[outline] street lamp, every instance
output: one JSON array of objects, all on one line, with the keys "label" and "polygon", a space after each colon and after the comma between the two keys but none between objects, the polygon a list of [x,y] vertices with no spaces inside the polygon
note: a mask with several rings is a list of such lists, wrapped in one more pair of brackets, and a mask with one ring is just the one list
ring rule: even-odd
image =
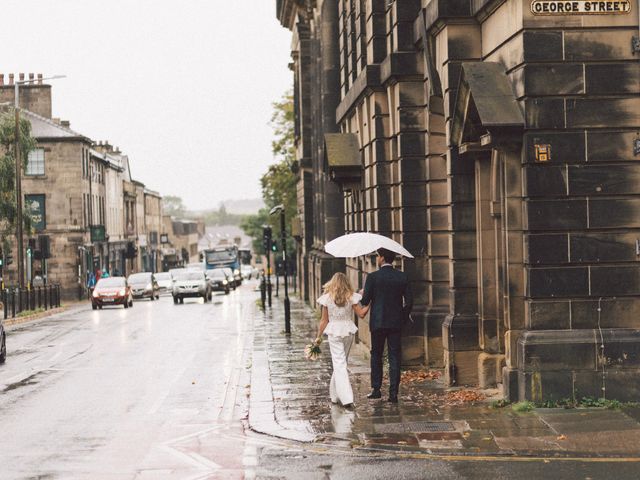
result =
[{"label": "street lamp", "polygon": [[273,215],[279,212],[280,214],[281,237],[283,262],[284,278],[284,297],[285,319],[285,334],[291,334],[290,317],[290,302],[288,294],[288,270],[286,250],[286,238],[285,215],[284,207],[282,204],[274,207],[270,210],[270,215]]},{"label": "street lamp", "polygon": [[17,210],[16,215],[17,224],[16,228],[18,263],[18,269],[19,285],[23,289],[25,285],[24,278],[23,225],[22,198],[21,189],[21,173],[20,150],[20,129],[19,86],[22,85],[36,82],[40,83],[45,80],[52,80],[67,77],[63,75],[57,75],[49,77],[43,78],[39,76],[37,79],[33,78],[26,80],[15,81],[14,86],[14,93],[15,129],[15,140],[14,146],[15,160],[16,190],[16,204]]}]

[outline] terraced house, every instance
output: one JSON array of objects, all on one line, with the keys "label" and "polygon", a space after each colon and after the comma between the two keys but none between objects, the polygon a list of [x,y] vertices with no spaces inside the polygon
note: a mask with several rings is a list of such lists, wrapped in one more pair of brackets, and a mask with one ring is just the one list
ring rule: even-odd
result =
[{"label": "terraced house", "polygon": [[[449,384],[500,385],[509,400],[544,400],[587,396],[637,400],[640,390],[640,63],[639,4],[635,1],[610,2],[527,0],[277,0],[278,20],[293,33],[292,64],[295,84],[299,182],[300,241],[310,301],[333,266],[318,270],[317,254],[323,243],[344,231],[375,231],[392,237],[414,253],[416,260],[403,260],[400,265],[411,277],[417,299],[413,320],[404,333],[404,362],[444,367]],[[374,266],[369,258],[348,260],[344,268],[357,286]],[[360,340],[368,342],[367,320],[360,322]]]}]

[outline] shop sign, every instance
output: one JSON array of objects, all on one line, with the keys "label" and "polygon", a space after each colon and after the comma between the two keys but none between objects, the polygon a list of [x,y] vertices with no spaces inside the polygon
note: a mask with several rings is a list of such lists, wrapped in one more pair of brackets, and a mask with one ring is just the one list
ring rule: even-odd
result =
[{"label": "shop sign", "polygon": [[92,243],[98,243],[106,241],[106,233],[104,225],[91,225],[90,228],[90,238]]},{"label": "shop sign", "polygon": [[560,0],[534,0],[531,4],[531,10],[534,15],[582,15],[595,14],[599,15],[604,14],[628,14],[631,10],[630,0],[615,0],[605,1],[583,0],[564,1]]}]

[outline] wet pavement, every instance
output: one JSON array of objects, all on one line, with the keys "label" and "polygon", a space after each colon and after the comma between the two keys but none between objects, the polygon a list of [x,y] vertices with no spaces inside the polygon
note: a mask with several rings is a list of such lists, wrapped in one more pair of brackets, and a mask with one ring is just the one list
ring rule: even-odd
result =
[{"label": "wet pavement", "polygon": [[[330,403],[328,395],[328,386],[331,373],[331,362],[326,342],[320,359],[314,362],[304,359],[304,346],[316,336],[317,314],[299,302],[292,303],[292,335],[284,335],[283,313],[277,301],[270,313],[256,312],[254,350],[268,365],[261,365],[259,375],[254,374],[252,381],[249,423],[254,430],[279,437],[343,447],[369,452],[392,452],[458,456],[592,457],[616,457],[640,460],[640,418],[637,409],[610,410],[602,409],[536,409],[531,412],[516,413],[511,407],[491,408],[491,399],[500,398],[497,391],[467,391],[463,389],[447,389],[440,379],[425,379],[402,384],[398,406],[385,402],[383,384],[383,399],[372,401],[365,398],[369,389],[369,367],[363,346],[353,349],[349,361],[356,406],[353,411]],[[481,401],[465,402],[460,399],[472,395],[485,398]],[[436,378],[439,372],[428,372]]]}]

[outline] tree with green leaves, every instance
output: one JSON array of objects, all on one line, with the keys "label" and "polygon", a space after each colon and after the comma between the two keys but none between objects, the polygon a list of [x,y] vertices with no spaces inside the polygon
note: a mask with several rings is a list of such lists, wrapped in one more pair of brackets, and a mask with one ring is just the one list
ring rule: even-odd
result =
[{"label": "tree with green leaves", "polygon": [[[11,248],[11,240],[15,235],[17,215],[16,188],[15,124],[15,117],[13,112],[0,113],[0,244],[5,252]],[[31,135],[31,125],[29,121],[21,118],[19,128],[20,156],[19,160],[22,165],[22,169],[26,169],[29,152],[36,148],[36,141]],[[26,235],[32,234],[32,219],[29,211],[25,208],[23,212],[23,230]]]},{"label": "tree with green leaves", "polygon": [[[289,91],[278,101],[273,103],[273,111],[270,124],[274,132],[274,138],[272,142],[272,152],[276,161],[268,167],[267,171],[261,178],[261,184],[263,197],[266,207],[256,215],[251,215],[242,222],[241,227],[247,234],[253,238],[254,252],[259,253],[264,253],[262,243],[262,225],[271,224],[273,231],[274,239],[280,239],[280,226],[279,215],[270,216],[269,211],[274,207],[281,204],[284,206],[286,221],[290,228],[291,221],[297,214],[297,201],[296,194],[297,177],[294,172],[296,164],[295,131],[293,92]],[[289,237],[288,249],[292,251],[293,243]]]},{"label": "tree with green leaves", "polygon": [[187,212],[186,208],[182,199],[182,198],[178,196],[167,195],[162,197],[163,213],[166,215],[177,217],[183,217]]}]

